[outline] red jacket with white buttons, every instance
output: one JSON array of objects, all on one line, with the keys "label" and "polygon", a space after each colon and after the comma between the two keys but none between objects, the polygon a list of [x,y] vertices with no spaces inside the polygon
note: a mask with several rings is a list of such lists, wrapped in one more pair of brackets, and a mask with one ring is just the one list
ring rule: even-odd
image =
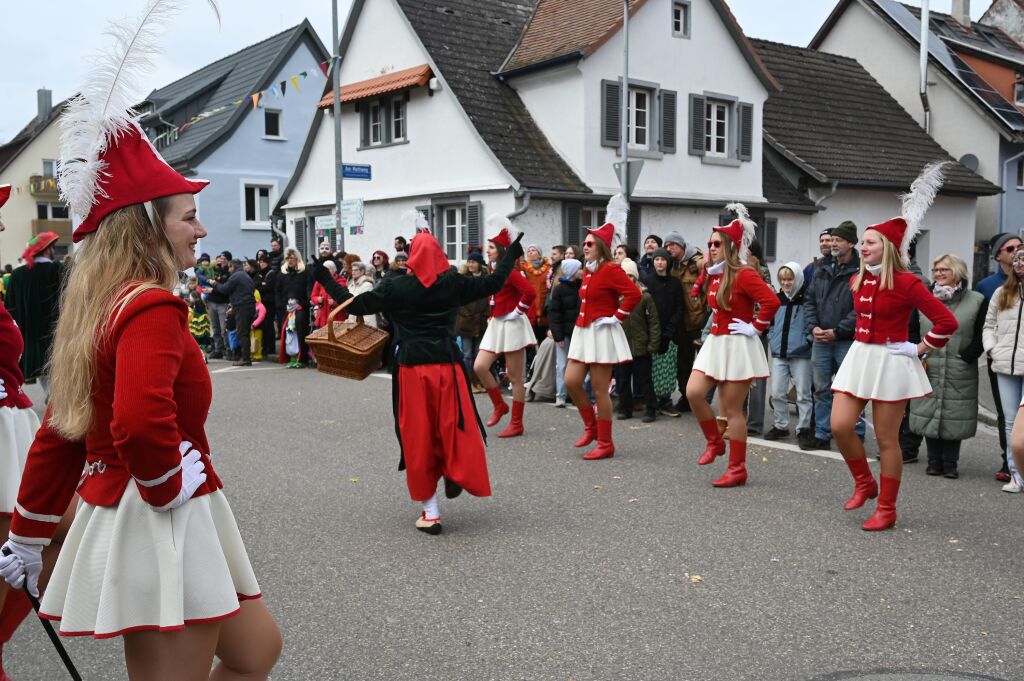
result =
[{"label": "red jacket with white buttons", "polygon": [[854,340],[865,343],[878,344],[907,341],[910,316],[915,308],[933,322],[933,327],[921,341],[936,350],[946,345],[957,329],[959,324],[947,307],[932,294],[915,274],[908,272],[894,272],[892,289],[880,290],[879,279],[869,272],[865,272],[860,291],[853,291],[856,320]]},{"label": "red jacket with white buttons", "polygon": [[13,409],[24,409],[32,407],[32,401],[23,391],[24,378],[19,364],[24,348],[23,338],[19,328],[5,307],[0,303],[0,378],[3,382],[3,387],[8,396],[0,401],[0,408],[5,407]]},{"label": "red jacket with white buttons", "polygon": [[537,295],[536,289],[532,286],[521,271],[515,269],[509,276],[502,288],[499,292],[491,297],[490,301],[492,317],[502,317],[518,309],[520,313],[525,314],[529,312]]},{"label": "red jacket with white buttons", "polygon": [[[736,319],[753,324],[757,331],[763,333],[770,326],[780,303],[777,295],[761,278],[753,268],[745,266],[736,271],[732,284],[729,302],[729,310],[720,307],[717,294],[720,287],[722,278],[721,274],[710,275],[708,279],[708,303],[712,310],[712,321],[710,333],[714,335],[730,335],[729,325]],[[759,304],[760,308],[756,319],[754,312],[755,304]]]},{"label": "red jacket with white buttons", "polygon": [[23,543],[47,545],[76,490],[84,501],[97,506],[115,506],[129,484],[135,483],[143,500],[155,507],[165,506],[177,496],[182,486],[180,442],[189,441],[201,454],[208,480],[194,492],[193,499],[223,487],[210,462],[205,423],[212,397],[211,383],[202,352],[189,332],[187,304],[166,290],[149,290],[137,296],[110,325],[109,333],[98,348],[93,398],[94,423],[83,441],[68,441],[49,426],[49,411],[29,452],[11,525],[11,538]]},{"label": "red jacket with white buttons", "polygon": [[621,322],[628,318],[634,307],[640,302],[642,295],[638,287],[621,268],[618,264],[611,262],[603,262],[594,273],[585,268],[579,295],[581,301],[576,323],[576,327],[587,327],[598,318],[614,316]]}]

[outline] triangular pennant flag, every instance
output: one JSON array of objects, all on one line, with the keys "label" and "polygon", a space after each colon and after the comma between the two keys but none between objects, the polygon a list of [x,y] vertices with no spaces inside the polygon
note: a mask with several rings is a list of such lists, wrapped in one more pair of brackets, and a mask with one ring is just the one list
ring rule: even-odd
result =
[{"label": "triangular pennant flag", "polygon": [[328,61],[327,63],[326,61],[319,64],[320,69],[323,73],[326,78],[328,74]]},{"label": "triangular pennant flag", "polygon": [[256,93],[252,95],[251,96],[254,110],[256,108],[257,108],[261,94],[262,93]]},{"label": "triangular pennant flag", "polygon": [[298,77],[293,75],[290,79],[292,83],[297,91],[301,92],[301,91],[298,84]]},{"label": "triangular pennant flag", "polygon": [[308,76],[308,71],[304,71],[300,74],[302,78],[307,78]]},{"label": "triangular pennant flag", "polygon": [[279,91],[278,90],[276,85],[271,85],[270,89],[272,93],[273,94],[278,97],[280,97],[281,96]]},{"label": "triangular pennant flag", "polygon": [[280,86],[282,97],[284,97],[286,93],[287,89],[286,90],[287,81],[281,81]]}]

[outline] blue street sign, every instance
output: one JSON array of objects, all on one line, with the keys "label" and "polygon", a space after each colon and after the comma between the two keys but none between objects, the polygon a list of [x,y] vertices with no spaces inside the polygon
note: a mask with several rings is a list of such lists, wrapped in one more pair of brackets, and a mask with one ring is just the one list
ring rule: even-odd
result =
[{"label": "blue street sign", "polygon": [[370,164],[343,164],[343,178],[357,180],[372,180],[371,168]]}]

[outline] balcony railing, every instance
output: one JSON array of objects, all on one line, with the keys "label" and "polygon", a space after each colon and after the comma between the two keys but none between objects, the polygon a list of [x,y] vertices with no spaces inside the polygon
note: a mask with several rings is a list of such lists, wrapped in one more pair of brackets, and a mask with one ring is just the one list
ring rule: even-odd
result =
[{"label": "balcony railing", "polygon": [[56,178],[42,175],[32,175],[29,179],[29,190],[31,196],[39,198],[57,198],[59,194]]},{"label": "balcony railing", "polygon": [[70,243],[72,234],[72,224],[71,220],[48,220],[34,219],[31,221],[32,227],[32,234],[37,235],[43,232],[53,232],[57,234],[61,242]]}]

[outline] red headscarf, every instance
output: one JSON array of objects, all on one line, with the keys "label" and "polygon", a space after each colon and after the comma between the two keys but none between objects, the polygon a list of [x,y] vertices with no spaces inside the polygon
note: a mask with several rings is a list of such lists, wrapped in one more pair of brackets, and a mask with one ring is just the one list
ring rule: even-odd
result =
[{"label": "red headscarf", "polygon": [[443,250],[434,236],[425,232],[421,232],[414,237],[410,245],[410,254],[406,267],[411,273],[415,275],[422,285],[427,288],[431,287],[440,275],[449,270],[451,266]]}]

